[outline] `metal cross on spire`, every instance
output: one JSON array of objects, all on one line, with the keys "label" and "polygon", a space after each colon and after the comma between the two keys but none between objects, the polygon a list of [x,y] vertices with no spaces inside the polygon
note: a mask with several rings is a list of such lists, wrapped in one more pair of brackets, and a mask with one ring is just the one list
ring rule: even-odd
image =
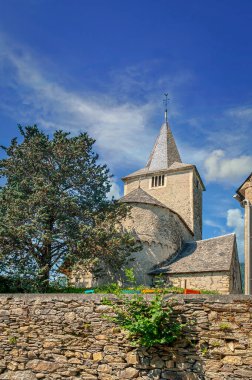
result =
[{"label": "metal cross on spire", "polygon": [[168,102],[170,99],[168,97],[168,93],[164,93],[165,99],[164,98],[163,102],[165,109],[165,123],[169,122],[168,121],[167,112]]}]

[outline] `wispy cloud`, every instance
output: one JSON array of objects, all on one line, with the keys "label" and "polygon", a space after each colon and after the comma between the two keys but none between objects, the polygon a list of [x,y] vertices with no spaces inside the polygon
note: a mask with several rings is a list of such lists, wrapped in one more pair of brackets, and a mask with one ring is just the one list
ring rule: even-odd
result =
[{"label": "wispy cloud", "polygon": [[215,228],[219,230],[221,234],[225,234],[226,233],[225,229],[222,224],[217,222],[210,219],[206,219],[205,221],[204,219],[204,225]]},{"label": "wispy cloud", "polygon": [[[96,139],[96,148],[101,155],[103,161],[106,161],[113,170],[123,165],[130,168],[143,166],[153,143],[158,128],[155,124],[153,129],[153,120],[162,103],[157,101],[160,97],[160,87],[164,89],[168,81],[171,91],[185,82],[191,79],[189,73],[184,74],[180,73],[172,78],[164,77],[157,80],[150,80],[148,75],[143,73],[149,70],[148,65],[144,67],[129,67],[122,73],[115,73],[110,88],[102,92],[84,88],[82,92],[67,88],[49,63],[39,57],[35,58],[27,48],[17,46],[0,36],[0,73],[1,85],[4,89],[0,108],[21,123],[37,123],[41,127],[49,130],[62,129],[77,133],[81,131],[86,131]],[[172,106],[171,115],[179,115],[178,107]],[[136,99],[136,92],[143,95]]]},{"label": "wispy cloud", "polygon": [[246,105],[248,106],[235,107],[231,108],[226,111],[226,114],[232,118],[238,119],[239,121],[246,122],[252,122],[252,105],[250,106]]},{"label": "wispy cloud", "polygon": [[[59,128],[77,133],[84,130],[89,132],[92,136],[96,138],[98,150],[102,153],[103,159],[109,161],[112,165],[117,165],[123,162],[129,165],[133,162],[141,164],[143,157],[143,151],[150,145],[151,133],[146,133],[148,122],[153,114],[155,105],[147,100],[141,104],[135,104],[128,100],[120,104],[117,99],[109,94],[91,93],[87,91],[81,94],[68,90],[51,78],[52,76],[44,72],[30,54],[23,50],[11,47],[1,40],[0,71],[2,86],[6,86],[12,96],[8,99],[8,91],[5,91],[6,96],[2,98],[2,110],[11,114],[18,120],[25,122],[36,122],[42,127],[52,130]],[[8,80],[4,79],[8,70]],[[139,144],[139,136],[141,136],[141,144]]]}]

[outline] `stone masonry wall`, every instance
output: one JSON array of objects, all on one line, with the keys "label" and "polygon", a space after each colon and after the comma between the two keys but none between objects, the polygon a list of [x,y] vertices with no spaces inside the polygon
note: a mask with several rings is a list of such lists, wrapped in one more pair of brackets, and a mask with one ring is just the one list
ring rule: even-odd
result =
[{"label": "stone masonry wall", "polygon": [[[151,182],[152,174],[141,178],[140,185],[142,189],[161,202],[166,206],[176,212],[182,217],[193,232],[194,232],[193,199],[193,170],[189,170],[182,172],[165,173],[165,172],[156,173],[154,175],[165,174],[165,186],[158,187],[154,188],[151,187]],[[125,195],[139,187],[139,178],[132,178],[134,179],[129,179],[125,182],[124,191]]]},{"label": "stone masonry wall", "polygon": [[143,249],[139,252],[132,254],[132,258],[136,259],[131,264],[134,268],[134,273],[138,284],[152,285],[152,278],[147,273],[156,265],[170,258],[170,257],[178,252],[186,241],[192,240],[192,236],[188,229],[176,214],[165,208],[147,204],[139,204],[137,203],[132,205],[130,216],[123,222],[123,226],[130,231],[134,231],[137,237],[143,244]]},{"label": "stone masonry wall", "polygon": [[186,325],[182,338],[172,347],[161,346],[149,349],[133,348],[124,333],[111,322],[104,318],[104,314],[111,314],[111,307],[102,303],[100,295],[0,295],[0,379],[33,380],[39,379],[102,380],[132,379],[141,380],[157,379],[184,380],[207,379],[219,380],[224,379],[235,380],[241,379],[252,380],[252,296],[167,296],[167,302],[173,302],[177,314]]},{"label": "stone masonry wall", "polygon": [[[217,291],[221,294],[230,294],[230,272],[203,272],[201,273],[176,274],[168,274],[167,279],[167,283],[172,286],[191,289],[200,289],[204,290],[207,289],[213,291]],[[234,289],[233,293],[237,293]]]}]

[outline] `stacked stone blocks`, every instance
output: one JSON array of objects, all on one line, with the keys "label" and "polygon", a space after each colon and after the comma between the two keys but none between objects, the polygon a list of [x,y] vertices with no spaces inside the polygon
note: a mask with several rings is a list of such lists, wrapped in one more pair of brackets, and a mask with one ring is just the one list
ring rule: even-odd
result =
[{"label": "stacked stone blocks", "polygon": [[[0,302],[0,379],[34,380],[39,379],[106,380],[129,379],[145,380],[154,379],[186,380],[203,379],[221,380],[252,379],[252,298],[244,296],[198,296],[168,295],[166,300],[174,305],[175,313],[185,325],[182,338],[172,347],[161,346],[147,349],[132,347],[125,332],[104,317],[105,314],[111,316],[113,312],[110,306],[103,304],[101,295],[1,295]],[[107,297],[119,302],[113,295]]]}]

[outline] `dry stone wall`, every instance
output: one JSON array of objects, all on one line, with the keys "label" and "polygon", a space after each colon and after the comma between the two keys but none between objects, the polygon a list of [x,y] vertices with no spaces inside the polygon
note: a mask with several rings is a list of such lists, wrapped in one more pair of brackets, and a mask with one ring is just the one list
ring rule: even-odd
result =
[{"label": "dry stone wall", "polygon": [[102,296],[96,295],[0,295],[0,379],[34,380],[38,379],[103,380],[132,379],[143,380],[154,379],[186,380],[205,379],[227,379],[231,380],[252,379],[252,296],[175,296],[167,296],[167,302],[172,302],[175,306],[175,312],[186,326],[182,338],[172,347],[161,346],[149,349],[132,347],[125,334],[111,322],[104,318],[104,314],[111,315],[111,307],[102,303]]},{"label": "dry stone wall", "polygon": [[[198,272],[200,273],[174,274],[169,274],[168,272],[167,279],[167,285],[170,286],[185,288],[192,289],[200,289],[204,290],[207,289],[211,291],[216,291],[222,294],[230,294],[230,290],[232,291],[233,289],[229,289],[232,283],[229,272]],[[233,293],[240,293],[234,290]]]}]

